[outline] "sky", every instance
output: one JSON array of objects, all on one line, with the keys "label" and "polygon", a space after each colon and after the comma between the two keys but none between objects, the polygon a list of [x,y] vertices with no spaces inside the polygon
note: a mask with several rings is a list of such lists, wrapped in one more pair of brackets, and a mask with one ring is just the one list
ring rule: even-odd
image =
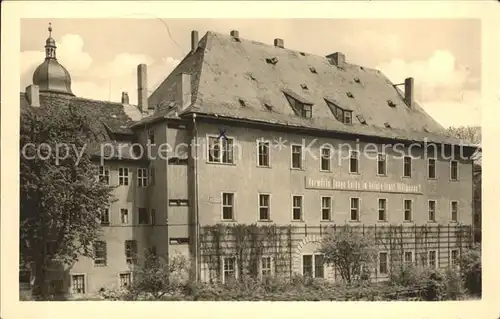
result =
[{"label": "sky", "polygon": [[197,30],[201,37],[209,30],[228,34],[232,30],[238,30],[241,38],[272,44],[274,38],[282,38],[286,48],[324,56],[334,52],[344,52],[347,62],[381,70],[395,83],[402,83],[406,77],[415,77],[416,99],[425,110],[445,127],[454,126],[481,126],[481,21],[476,19],[164,19],[150,17],[143,19],[21,19],[20,88],[31,85],[33,71],[44,59],[44,46],[48,33],[48,22],[52,23],[52,36],[56,40],[58,61],[71,73],[73,94],[81,97],[119,102],[123,91],[128,92],[131,103],[137,104],[137,65],[143,63],[148,64],[148,83],[150,94],[163,81],[190,49],[190,30]]}]

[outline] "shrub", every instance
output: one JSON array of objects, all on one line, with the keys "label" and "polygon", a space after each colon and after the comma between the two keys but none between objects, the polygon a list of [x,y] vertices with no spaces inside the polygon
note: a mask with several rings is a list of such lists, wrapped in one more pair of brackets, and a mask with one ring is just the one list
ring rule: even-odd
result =
[{"label": "shrub", "polygon": [[324,237],[319,250],[324,256],[326,264],[333,265],[347,284],[355,283],[361,279],[363,274],[362,268],[371,268],[376,259],[376,250],[372,236],[358,232],[347,225],[339,230]]},{"label": "shrub", "polygon": [[481,260],[481,250],[479,245],[475,245],[470,249],[463,251],[459,262],[460,269],[465,288],[469,294],[475,295],[480,297],[482,289],[482,278],[481,271],[482,273]]}]

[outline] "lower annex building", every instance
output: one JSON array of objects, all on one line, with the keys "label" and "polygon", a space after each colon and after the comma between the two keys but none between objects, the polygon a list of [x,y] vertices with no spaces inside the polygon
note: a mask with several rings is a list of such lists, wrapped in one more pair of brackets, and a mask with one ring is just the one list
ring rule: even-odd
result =
[{"label": "lower annex building", "polygon": [[[345,56],[338,52],[324,57],[286,49],[282,39],[276,39],[273,45],[242,39],[236,30],[227,35],[208,31],[200,41],[197,31],[191,33],[191,51],[149,97],[146,65],[138,65],[138,104],[131,106],[127,93],[123,93],[121,103],[92,100],[72,95],[70,73],[56,61],[56,43],[50,36],[46,43],[46,59],[33,74],[33,83],[21,96],[21,108],[70,105],[89,109],[102,134],[102,146],[94,151],[101,181],[116,186],[116,199],[102,215],[103,238],[95,244],[95,259],[82,258],[63,276],[55,271],[50,286],[77,296],[126,285],[132,280],[133,267],[147,251],[164,256],[179,253],[190,257],[193,275],[200,280],[237,278],[252,257],[238,255],[228,246],[214,256],[214,246],[206,236],[210,226],[242,224],[274,225],[279,235],[256,254],[255,272],[259,275],[291,275],[297,273],[337,280],[335,271],[324,264],[317,251],[321,237],[329,230],[347,224],[378,234],[381,248],[377,268],[370,271],[377,280],[387,277],[393,263],[408,262],[447,268],[468,243],[472,221],[472,146],[462,146],[414,101],[414,79],[405,79],[401,90],[379,71],[348,63]],[[399,238],[396,247],[386,245],[389,238]],[[466,225],[464,235],[456,235]]]}]

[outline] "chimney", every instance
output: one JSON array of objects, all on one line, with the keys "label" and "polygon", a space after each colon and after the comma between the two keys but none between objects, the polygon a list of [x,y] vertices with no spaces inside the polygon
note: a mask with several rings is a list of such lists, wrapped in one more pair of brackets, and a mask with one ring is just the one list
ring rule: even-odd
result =
[{"label": "chimney", "polygon": [[28,85],[25,90],[28,102],[31,107],[40,107],[40,101],[39,90],[39,86],[37,85]]},{"label": "chimney", "polygon": [[277,39],[274,39],[274,45],[275,47],[284,48],[284,40],[279,38],[275,38]]},{"label": "chimney", "polygon": [[192,30],[191,33],[191,53],[194,53],[198,47],[199,38],[198,31],[194,30]]},{"label": "chimney", "polygon": [[145,64],[139,64],[137,68],[137,81],[138,87],[137,85],[138,93],[138,105],[139,109],[143,112],[147,112],[148,110],[148,102],[147,79],[147,65]]},{"label": "chimney", "polygon": [[336,52],[327,56],[326,56],[333,64],[340,68],[343,68],[345,63],[345,56],[343,53],[339,52]]},{"label": "chimney", "polygon": [[130,104],[129,101],[129,97],[127,92],[122,92],[121,103],[124,104],[128,105]]},{"label": "chimney", "polygon": [[180,73],[179,75],[178,73],[177,85],[177,89],[176,93],[177,97],[176,99],[178,102],[180,106],[180,110],[183,110],[191,105],[192,101],[191,80],[191,75],[186,73]]},{"label": "chimney", "polygon": [[230,33],[230,35],[234,38],[238,39],[239,37],[239,31],[235,30],[232,30]]},{"label": "chimney", "polygon": [[406,78],[404,83],[405,87],[404,93],[405,95],[405,102],[407,103],[408,107],[412,108],[413,107],[414,99],[414,80],[411,76],[410,78]]}]

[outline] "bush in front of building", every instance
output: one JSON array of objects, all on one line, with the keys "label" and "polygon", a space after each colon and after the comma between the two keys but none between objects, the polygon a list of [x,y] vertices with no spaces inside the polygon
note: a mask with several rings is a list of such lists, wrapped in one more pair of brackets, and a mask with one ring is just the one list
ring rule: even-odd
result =
[{"label": "bush in front of building", "polygon": [[377,251],[374,238],[370,233],[362,234],[359,230],[346,225],[338,231],[328,234],[323,238],[319,251],[324,255],[325,263],[333,266],[340,275],[343,281],[348,284],[355,283],[363,279],[368,279],[363,269],[372,269],[376,261]]},{"label": "bush in front of building", "polygon": [[481,272],[482,274],[481,257],[481,247],[478,243],[472,247],[462,252],[459,262],[460,269],[462,278],[464,282],[464,286],[468,293],[474,296],[481,297],[482,285],[482,279]]}]

